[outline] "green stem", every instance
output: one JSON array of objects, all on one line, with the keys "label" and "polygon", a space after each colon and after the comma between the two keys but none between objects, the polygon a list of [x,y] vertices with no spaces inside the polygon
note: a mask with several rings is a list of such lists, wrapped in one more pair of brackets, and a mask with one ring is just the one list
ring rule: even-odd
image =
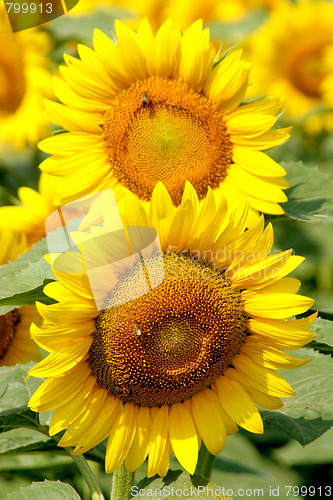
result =
[{"label": "green stem", "polygon": [[113,478],[111,495],[110,500],[126,500],[131,492],[131,488],[133,481],[134,474],[127,471],[123,463],[113,474]]},{"label": "green stem", "polygon": [[195,471],[195,475],[198,475],[205,478],[210,479],[214,466],[216,458],[216,456],[212,455],[207,449],[204,444],[203,442],[202,444],[199,453],[199,455],[196,469]]},{"label": "green stem", "polygon": [[[72,455],[73,448],[69,447],[63,447],[67,454],[71,457],[78,469],[81,473],[89,488],[91,495],[92,500],[105,500],[105,498],[95,476],[92,471],[87,461],[83,455]],[[50,437],[48,427],[39,423],[38,422],[36,430],[45,435]],[[56,434],[51,438],[58,443],[60,439]]]},{"label": "green stem", "polygon": [[92,500],[106,500],[93,473],[91,469],[83,455],[73,455],[72,453],[73,449],[69,447],[64,448],[71,457],[84,478],[89,488],[91,495]]}]

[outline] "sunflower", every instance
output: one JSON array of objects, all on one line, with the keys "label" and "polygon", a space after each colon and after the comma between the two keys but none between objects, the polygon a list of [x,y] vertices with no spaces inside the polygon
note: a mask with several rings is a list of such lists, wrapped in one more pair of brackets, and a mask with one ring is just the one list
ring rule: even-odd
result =
[{"label": "sunflower", "polygon": [[327,89],[327,79],[332,79],[333,71],[330,54],[333,48],[332,28],[333,22],[333,6],[331,2],[320,0],[299,0],[295,3],[284,0],[275,11],[271,13],[267,21],[253,36],[248,42],[249,58],[253,61],[252,86],[251,93],[258,96],[263,91],[272,95],[279,96],[285,109],[285,116],[294,119],[318,108],[326,106],[326,94],[331,94],[331,86]]},{"label": "sunflower", "polygon": [[[273,232],[270,224],[264,229],[263,215],[251,229],[245,230],[248,206],[241,205],[232,216],[224,203],[210,188],[204,203],[200,203],[194,188],[187,182],[181,203],[176,208],[164,185],[159,182],[154,189],[149,212],[135,195],[125,190],[118,205],[125,235],[122,240],[118,222],[90,228],[91,232],[70,233],[83,253],[69,251],[51,260],[57,280],[45,286],[44,292],[59,302],[52,305],[36,304],[46,324],[41,328],[32,325],[31,333],[36,342],[51,354],[30,370],[29,375],[47,377],[28,403],[35,412],[55,409],[50,425],[51,436],[67,428],[59,442],[59,446],[75,446],[74,454],[83,453],[107,438],[106,472],[113,472],[124,462],[128,471],[137,470],[148,455],[148,476],[167,474],[170,454],[174,453],[182,466],[191,474],[195,470],[201,439],[212,454],[217,454],[225,447],[226,435],[238,431],[238,425],[251,432],[263,433],[263,424],[256,405],[273,410],[284,405],[279,398],[294,396],[294,391],[275,370],[303,365],[305,361],[295,359],[281,350],[296,349],[315,337],[309,329],[317,314],[292,321],[293,314],[305,313],[314,301],[298,294],[299,280],[284,277],[304,260],[289,251],[269,255],[273,242]],[[104,210],[110,221],[110,210],[107,205]]]},{"label": "sunflower", "polygon": [[14,144],[17,148],[22,148],[29,144],[35,145],[38,141],[49,134],[50,128],[48,121],[43,112],[44,105],[43,101],[45,97],[52,97],[52,85],[51,76],[48,70],[49,63],[48,56],[52,44],[47,34],[36,29],[12,34],[7,15],[0,11],[1,44],[0,49],[0,139],[2,148],[8,143]]},{"label": "sunflower", "polygon": [[252,8],[271,9],[281,0],[225,0],[222,2],[219,0],[207,0],[203,2],[200,0],[82,0],[69,12],[73,15],[91,11],[95,8],[115,7],[121,9],[117,17],[121,16],[130,19],[134,17],[134,23],[146,16],[155,34],[163,22],[172,17],[177,27],[188,27],[198,19],[202,19],[204,23],[223,21],[229,21],[233,22],[238,20],[248,13]]},{"label": "sunflower", "polygon": [[[14,309],[6,314],[0,316],[0,366],[9,366],[28,361],[36,361],[40,359],[40,352],[38,346],[30,337],[30,326],[32,322],[40,323],[40,317],[35,306],[24,306],[19,309]],[[16,259],[18,255],[26,250],[26,241],[24,237],[18,237],[16,233],[6,229],[0,229],[0,265],[5,265],[8,261]]]},{"label": "sunflower", "polygon": [[165,9],[167,17],[172,17],[179,26],[188,26],[197,19],[203,19],[204,23],[232,22],[236,22],[250,14],[253,9],[264,9],[265,11],[274,8],[281,0],[208,0],[204,2],[200,0],[169,0]]},{"label": "sunflower", "polygon": [[30,335],[30,327],[33,322],[39,324],[40,322],[40,317],[35,306],[23,306],[18,309],[16,308],[4,315],[0,315],[0,366],[12,366],[20,363],[24,363],[30,361],[37,361],[41,358],[41,354],[37,344],[33,340]]},{"label": "sunflower", "polygon": [[55,184],[57,180],[55,177],[42,173],[39,182],[38,191],[28,187],[20,187],[18,190],[18,205],[0,207],[0,230],[5,229],[14,231],[18,236],[26,239],[27,246],[25,250],[29,249],[33,244],[41,239],[45,234],[45,220],[54,209],[53,200],[53,192]]},{"label": "sunflower", "polygon": [[209,39],[209,30],[202,31],[202,21],[195,22],[182,36],[180,31],[173,29],[171,21],[164,23],[154,38],[148,22],[144,19],[136,33],[116,20],[117,45],[100,31],[96,30],[94,36],[95,51],[79,44],[78,49],[81,60],[65,55],[67,66],[60,69],[64,79],[56,79],[55,93],[64,104],[48,101],[47,108],[50,119],[69,131],[46,139],[39,144],[42,150],[53,155],[45,160],[40,166],[43,171],[58,177],[59,183],[55,190],[55,205],[62,205],[74,199],[99,190],[122,185],[134,193],[142,200],[149,201],[157,181],[163,181],[175,205],[180,203],[186,180],[191,181],[202,201],[210,188],[226,197],[232,210],[245,198],[250,200],[250,217],[254,218],[258,211],[275,214],[284,213],[279,204],[287,199],[282,189],[288,187],[284,169],[261,151],[279,144],[288,139],[289,128],[272,130],[279,107],[278,100],[266,99],[240,105],[247,88],[250,64],[242,59],[240,50],[233,51],[218,63],[214,46]]},{"label": "sunflower", "polygon": [[5,264],[11,261],[16,259],[20,254],[25,252],[27,247],[26,236],[18,234],[6,227],[0,227],[0,266]]}]

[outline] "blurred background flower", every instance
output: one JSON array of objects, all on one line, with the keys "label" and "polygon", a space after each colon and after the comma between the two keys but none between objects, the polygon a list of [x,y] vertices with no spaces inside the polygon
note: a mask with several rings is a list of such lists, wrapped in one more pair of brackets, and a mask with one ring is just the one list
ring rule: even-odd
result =
[{"label": "blurred background flower", "polygon": [[284,110],[283,119],[293,124],[304,120],[306,129],[311,132],[317,132],[322,128],[332,130],[333,122],[333,112],[329,113],[328,109],[333,107],[330,98],[332,91],[333,69],[332,61],[333,41],[332,27],[333,23],[333,5],[330,1],[316,0],[298,0],[294,3],[288,0],[280,2],[264,23],[245,43],[246,53],[253,64],[250,93],[253,97],[264,93],[277,96],[281,99]]},{"label": "blurred background flower", "polygon": [[177,27],[187,28],[198,19],[202,19],[205,24],[212,22],[227,21],[233,22],[238,20],[245,16],[253,9],[263,9],[268,10],[278,5],[281,0],[208,0],[204,2],[200,0],[80,0],[78,4],[70,12],[75,15],[82,13],[90,12],[97,8],[104,7],[115,7],[119,9],[119,13],[125,17],[127,11],[129,17],[134,17],[134,23],[140,22],[146,16],[155,34],[162,23],[171,17]]},{"label": "blurred background flower", "polygon": [[52,96],[51,74],[49,73],[50,63],[48,58],[53,43],[47,33],[34,29],[14,34],[10,32],[9,21],[1,11],[0,13],[0,151],[9,146],[13,146],[23,149],[27,144],[34,145],[50,132],[50,125],[44,113],[44,98]]}]

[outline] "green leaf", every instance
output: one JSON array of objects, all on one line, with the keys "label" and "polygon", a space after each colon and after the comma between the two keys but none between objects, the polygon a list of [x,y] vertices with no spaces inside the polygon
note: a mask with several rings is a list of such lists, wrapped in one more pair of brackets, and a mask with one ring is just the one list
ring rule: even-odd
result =
[{"label": "green leaf", "polygon": [[321,464],[333,464],[333,428],[304,448],[294,441],[290,441],[287,445],[277,450],[274,450],[273,455],[279,462],[284,464],[287,466],[295,466],[302,464],[306,465]]},{"label": "green leaf", "polygon": [[[0,206],[10,205],[11,203],[11,196],[7,189],[4,186],[0,185]],[[1,179],[1,174],[0,177]]]},{"label": "green leaf", "polygon": [[6,432],[14,428],[25,427],[35,429],[39,427],[38,414],[27,408],[28,401],[42,381],[40,379],[30,378],[25,382],[28,370],[33,364],[19,365],[8,367],[0,367],[0,433]]},{"label": "green leaf", "polygon": [[282,205],[285,212],[289,217],[298,220],[314,222],[333,222],[333,181],[326,175],[322,173],[315,167],[304,166],[301,162],[294,162],[281,162],[281,166],[287,171],[287,181],[289,182],[290,188],[285,191],[288,197],[288,201]]},{"label": "green leaf", "polygon": [[[137,485],[132,487],[131,494],[128,499],[138,498],[149,499],[175,498],[183,500],[189,500],[195,498],[206,500],[212,498],[222,500],[232,500],[233,498],[254,496],[264,498],[271,498],[273,489],[276,497],[283,499],[287,498],[284,485],[286,480],[293,485],[297,482],[287,473],[283,481],[276,478],[271,474],[259,469],[257,473],[251,474],[247,474],[239,473],[236,469],[234,472],[226,471],[217,476],[219,480],[219,485],[199,476],[191,476],[187,473],[180,470],[169,470],[165,477],[161,478],[156,475],[152,478],[144,478]],[[237,449],[238,456],[242,454],[242,446]],[[292,498],[299,499],[300,497],[296,495]],[[280,495],[276,495],[277,491]]]},{"label": "green leaf", "polygon": [[262,411],[261,413],[263,418],[265,430],[271,430],[278,431],[282,434],[295,439],[304,446],[311,442],[320,436],[333,426],[333,359],[314,351],[311,352],[307,349],[300,349],[293,353],[293,356],[303,359],[312,359],[312,361],[305,366],[292,370],[285,371],[281,374],[290,384],[296,392],[295,396],[284,400],[284,405],[281,409],[274,411]]},{"label": "green leaf", "polygon": [[7,494],[6,499],[11,500],[80,500],[80,497],[76,491],[69,484],[63,483],[59,481],[49,481],[45,480],[44,482],[36,482],[29,486],[20,488],[21,489],[17,491],[12,493]]},{"label": "green leaf", "polygon": [[63,452],[63,449],[58,447],[55,441],[35,430],[24,428],[14,429],[0,435],[0,456],[16,455],[20,454],[49,452],[56,453]]},{"label": "green leaf", "polygon": [[[169,470],[166,476],[162,478],[156,475],[151,478],[145,478],[138,483],[137,485],[132,487],[130,498],[134,498],[136,497],[144,499],[159,498],[155,496],[159,494],[161,498],[168,496],[175,496],[180,499],[184,500],[188,500],[194,497],[199,499],[222,498],[226,498],[223,494],[221,487],[210,482],[206,479],[195,475],[191,476],[187,473],[180,470]],[[156,489],[156,494],[153,493]]]},{"label": "green leaf", "polygon": [[326,320],[321,318],[317,318],[315,322],[313,323],[312,328],[313,332],[317,334],[316,338],[305,347],[312,348],[324,354],[329,354],[333,357],[333,321]]},{"label": "green leaf", "polygon": [[263,498],[269,498],[269,487],[273,488],[282,487],[286,484],[296,484],[297,479],[294,473],[284,466],[277,464],[272,465],[271,459],[263,455],[253,443],[248,438],[248,436],[259,436],[255,434],[239,432],[227,437],[226,446],[217,457],[212,475],[212,481],[216,483],[233,489],[236,494],[238,488],[263,488],[265,495],[262,495]]},{"label": "green leaf", "polygon": [[[41,288],[44,284],[44,280],[54,280],[55,278],[52,272],[50,264],[45,260],[43,256],[48,253],[46,238],[43,238],[41,241],[34,245],[32,249],[20,256],[18,260],[13,261],[6,265],[0,267],[0,314],[5,314],[13,308],[24,304],[24,298],[26,295],[28,305],[33,300],[33,296],[40,296]],[[15,296],[14,303],[9,303],[12,299],[8,298]]]},{"label": "green leaf", "polygon": [[35,302],[38,301],[42,302],[45,304],[52,304],[56,302],[56,301],[52,299],[43,293],[44,286],[53,280],[46,279],[41,286],[35,288],[26,292],[16,294],[9,297],[5,297],[0,299],[0,308],[6,306],[10,306],[19,307],[23,305],[35,305]]}]

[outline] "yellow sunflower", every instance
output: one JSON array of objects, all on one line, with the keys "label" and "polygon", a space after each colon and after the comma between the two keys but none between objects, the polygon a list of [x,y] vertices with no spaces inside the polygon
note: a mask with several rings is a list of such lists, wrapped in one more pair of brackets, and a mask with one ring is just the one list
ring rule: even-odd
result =
[{"label": "yellow sunflower", "polygon": [[[209,188],[205,203],[200,203],[194,188],[187,182],[181,203],[176,208],[163,183],[158,183],[153,192],[149,212],[137,197],[126,190],[118,205],[125,235],[122,239],[117,221],[110,225],[92,227],[90,233],[81,231],[70,234],[83,253],[69,251],[51,260],[58,280],[47,285],[43,291],[58,302],[52,305],[36,304],[46,323],[42,328],[32,325],[31,333],[36,342],[51,354],[30,370],[29,375],[47,377],[28,404],[35,411],[55,410],[50,425],[50,435],[67,429],[60,441],[59,446],[75,446],[74,454],[83,453],[107,438],[106,470],[109,474],[124,462],[128,471],[137,470],[148,455],[148,476],[167,474],[170,455],[174,453],[183,467],[192,474],[195,470],[201,439],[212,454],[217,454],[225,447],[226,435],[236,432],[239,426],[256,433],[263,433],[263,424],[256,405],[273,410],[284,405],[279,398],[294,396],[294,391],[275,370],[303,365],[305,361],[293,358],[281,350],[296,349],[315,337],[309,329],[317,314],[302,319],[291,320],[294,315],[306,312],[314,301],[297,293],[300,285],[299,280],[284,277],[303,261],[290,250],[269,256],[273,241],[273,232],[270,224],[264,229],[263,215],[251,229],[246,230],[247,206],[242,205],[232,216],[223,201]],[[141,237],[144,233],[154,230],[159,240]],[[115,219],[107,206],[104,211],[109,220]],[[86,271],[80,271],[82,261]]]},{"label": "yellow sunflower", "polygon": [[[40,352],[37,344],[30,338],[30,326],[32,322],[40,324],[40,317],[35,306],[24,306],[19,309],[15,309],[4,315],[0,315],[0,366],[9,366],[28,361],[36,361],[40,359]],[[7,229],[0,229],[0,265],[4,265],[9,261],[15,259],[26,250],[26,241],[24,237],[20,237],[15,233]]]},{"label": "yellow sunflower", "polygon": [[91,192],[116,186],[125,186],[142,200],[149,201],[157,181],[163,181],[174,203],[179,206],[186,180],[190,180],[202,200],[210,188],[226,197],[232,210],[245,198],[250,200],[250,219],[259,211],[274,214],[284,213],[279,204],[287,199],[282,190],[289,186],[284,178],[285,170],[261,151],[287,141],[290,129],[271,129],[277,119],[279,104],[276,99],[265,99],[241,105],[248,85],[249,63],[242,59],[240,50],[235,50],[217,64],[215,46],[209,41],[209,30],[202,31],[202,21],[195,22],[182,36],[179,30],[173,29],[171,21],[165,22],[154,38],[148,22],[144,19],[136,33],[116,20],[117,45],[97,29],[94,35],[94,50],[82,45],[77,46],[81,60],[65,55],[67,66],[60,68],[64,79],[56,78],[55,93],[64,104],[48,101],[47,108],[50,120],[69,131],[44,140],[39,144],[42,150],[53,155],[40,164],[43,171],[58,177],[59,183],[55,190],[55,205],[60,205]]},{"label": "yellow sunflower", "polygon": [[26,251],[27,247],[27,243],[25,235],[21,235],[14,232],[8,227],[0,227],[0,266],[18,258],[18,256]]},{"label": "yellow sunflower", "polygon": [[[134,23],[146,16],[155,34],[163,22],[172,17],[177,27],[188,27],[198,19],[202,19],[204,23],[223,21],[237,21],[243,16],[249,13],[252,8],[260,8],[269,9],[275,7],[280,0],[222,0],[207,0],[204,2],[201,0],[81,0],[70,13],[73,14],[78,14],[91,11],[95,8],[111,6],[122,9],[121,13],[123,17],[134,18]],[[126,11],[129,13],[126,17]]]},{"label": "yellow sunflower", "polygon": [[53,191],[57,180],[55,177],[42,173],[40,177],[38,192],[28,187],[19,187],[18,192],[19,204],[17,205],[0,207],[0,230],[5,229],[14,231],[17,235],[25,237],[27,244],[26,250],[30,248],[32,244],[40,240],[45,234],[45,220],[54,209],[53,200]]},{"label": "yellow sunflower", "polygon": [[38,361],[41,357],[41,353],[38,346],[33,340],[30,335],[30,327],[32,323],[40,324],[40,317],[35,306],[23,306],[18,309],[16,308],[4,315],[0,315],[0,366],[11,366],[31,361]]},{"label": "yellow sunflower", "polygon": [[263,92],[279,97],[285,109],[285,117],[295,119],[320,106],[325,106],[326,93],[331,94],[331,84],[327,90],[327,78],[333,79],[333,70],[330,54],[333,48],[333,6],[331,2],[320,0],[299,0],[295,2],[291,2],[284,0],[275,11],[271,13],[266,23],[253,35],[248,44],[249,51],[248,55],[253,64],[251,95],[258,95]]},{"label": "yellow sunflower", "polygon": [[7,16],[0,7],[0,30],[1,34],[0,55],[0,148],[10,143],[19,148],[23,148],[28,144],[35,144],[50,133],[50,127],[48,121],[44,114],[44,106],[43,101],[45,97],[53,97],[51,76],[48,70],[49,63],[48,56],[52,44],[47,34],[34,29],[13,34]]},{"label": "yellow sunflower", "polygon": [[166,16],[164,18],[172,17],[178,26],[187,27],[196,20],[202,18],[204,23],[231,22],[236,22],[248,15],[253,9],[270,9],[275,7],[281,0],[208,0],[204,2],[201,0],[169,0],[165,9]]}]

